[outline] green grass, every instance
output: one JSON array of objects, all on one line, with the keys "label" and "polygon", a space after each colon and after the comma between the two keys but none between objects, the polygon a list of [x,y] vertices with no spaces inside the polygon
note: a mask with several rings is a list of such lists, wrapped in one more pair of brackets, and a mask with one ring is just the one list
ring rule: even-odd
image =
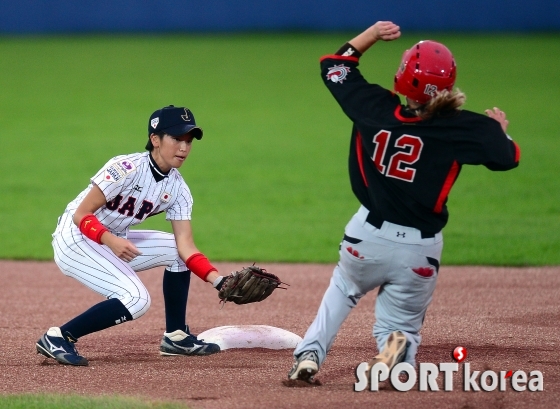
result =
[{"label": "green grass", "polygon": [[[197,142],[181,171],[195,198],[193,225],[197,246],[213,260],[335,262],[344,225],[359,206],[349,187],[346,168],[350,123],[322,84],[318,68],[319,56],[333,52],[356,33],[300,34],[38,37],[0,37],[0,52],[3,62],[0,69],[0,126],[2,130],[0,157],[0,236],[0,259],[51,259],[50,236],[63,209],[87,184],[89,178],[113,155],[144,150],[148,117],[154,109],[170,104],[190,106],[206,135]],[[560,76],[556,75],[560,60],[560,34],[519,35],[409,33],[396,42],[378,44],[362,58],[362,72],[370,80],[389,87],[403,50],[418,40],[429,38],[445,42],[454,52],[458,65],[457,86],[467,94],[466,109],[480,112],[495,105],[505,110],[510,120],[509,132],[523,149],[520,168],[502,174],[478,167],[465,167],[449,198],[450,221],[445,230],[444,264],[535,265],[560,265],[560,189],[557,181],[560,119],[556,111],[560,105]],[[141,226],[169,231],[170,225],[159,215]]]},{"label": "green grass", "polygon": [[91,397],[76,395],[64,395],[40,394],[36,395],[30,394],[25,394],[21,395],[0,395],[0,407],[4,409],[188,409],[188,407],[182,404],[166,402],[148,402],[143,399],[130,397],[116,396]]}]

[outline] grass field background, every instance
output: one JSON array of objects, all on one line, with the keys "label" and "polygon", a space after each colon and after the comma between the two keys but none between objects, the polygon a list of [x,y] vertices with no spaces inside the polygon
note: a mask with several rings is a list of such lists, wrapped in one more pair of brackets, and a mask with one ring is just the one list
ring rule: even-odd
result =
[{"label": "grass field background", "polygon": [[[153,110],[169,104],[190,106],[205,134],[201,141],[195,141],[190,157],[180,170],[194,195],[193,227],[197,246],[213,260],[335,262],[344,225],[359,206],[349,187],[346,169],[350,123],[322,84],[318,66],[319,56],[333,52],[356,33],[312,34],[286,34],[42,37],[0,37],[0,127],[2,132],[0,154],[0,238],[0,259],[52,259],[50,236],[63,209],[87,184],[89,179],[111,156],[143,150],[147,137],[147,121]],[[445,230],[444,264],[517,265],[560,265],[560,187],[557,177],[560,148],[560,75],[560,33],[523,35],[407,33],[396,42],[376,44],[362,59],[361,69],[366,78],[389,88],[403,50],[422,38],[445,42],[454,53],[458,66],[457,86],[467,94],[466,109],[479,112],[497,105],[506,112],[510,121],[509,134],[521,145],[521,167],[509,172],[491,172],[482,167],[465,167],[449,198],[450,221]],[[162,214],[144,223],[142,227],[171,231]]]},{"label": "grass field background", "polygon": [[173,402],[151,402],[141,398],[121,396],[95,396],[97,397],[74,395],[34,394],[16,395],[0,396],[0,407],[4,409],[94,409],[98,408],[109,409],[190,409],[185,405]]}]

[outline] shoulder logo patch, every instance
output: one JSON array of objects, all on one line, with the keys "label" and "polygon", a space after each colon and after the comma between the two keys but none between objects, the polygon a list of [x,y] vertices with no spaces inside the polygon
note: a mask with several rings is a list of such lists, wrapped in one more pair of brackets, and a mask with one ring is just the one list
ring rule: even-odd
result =
[{"label": "shoulder logo patch", "polygon": [[336,65],[327,69],[329,70],[326,75],[327,80],[329,80],[335,83],[341,83],[345,80],[347,76],[350,71],[350,68],[342,64],[340,65]]},{"label": "shoulder logo patch", "polygon": [[127,160],[123,160],[118,162],[119,167],[122,169],[125,174],[127,174],[133,172],[135,169],[135,165],[131,162]]},{"label": "shoulder logo patch", "polygon": [[117,182],[125,176],[125,172],[116,164],[114,164],[110,166],[105,170],[104,180],[110,182]]}]

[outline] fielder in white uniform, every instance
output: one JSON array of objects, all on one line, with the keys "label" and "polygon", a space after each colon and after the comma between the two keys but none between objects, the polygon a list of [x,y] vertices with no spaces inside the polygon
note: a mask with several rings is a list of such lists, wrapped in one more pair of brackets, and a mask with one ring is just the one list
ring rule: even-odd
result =
[{"label": "fielder in white uniform", "polygon": [[[36,343],[37,352],[64,364],[82,366],[88,365],[87,359],[79,355],[74,344],[82,336],[141,317],[150,307],[150,295],[135,272],[164,266],[163,289],[165,303],[166,329],[160,347],[161,355],[207,355],[220,351],[219,345],[204,342],[191,333],[186,323],[186,309],[191,272],[210,283],[219,282],[221,277],[205,256],[195,247],[190,224],[193,202],[190,191],[178,170],[188,156],[194,139],[200,140],[203,134],[189,108],[170,106],[155,111],[149,118],[147,152],[118,156],[108,161],[91,180],[89,186],[68,205],[59,220],[52,240],[55,262],[64,274],[74,278],[101,295],[106,299],[59,327],[51,327]],[[129,229],[147,218],[164,211],[173,228],[173,234],[156,231]]]}]

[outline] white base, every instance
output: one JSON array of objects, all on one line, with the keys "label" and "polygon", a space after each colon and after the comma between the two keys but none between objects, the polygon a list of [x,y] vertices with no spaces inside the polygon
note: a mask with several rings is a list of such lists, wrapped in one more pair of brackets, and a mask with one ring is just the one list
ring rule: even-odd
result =
[{"label": "white base", "polygon": [[293,349],[303,339],[296,334],[280,328],[264,325],[238,325],[236,326],[223,326],[210,329],[198,335],[198,339],[204,340],[204,341],[218,344],[222,350],[234,348],[256,348],[279,349]]}]

